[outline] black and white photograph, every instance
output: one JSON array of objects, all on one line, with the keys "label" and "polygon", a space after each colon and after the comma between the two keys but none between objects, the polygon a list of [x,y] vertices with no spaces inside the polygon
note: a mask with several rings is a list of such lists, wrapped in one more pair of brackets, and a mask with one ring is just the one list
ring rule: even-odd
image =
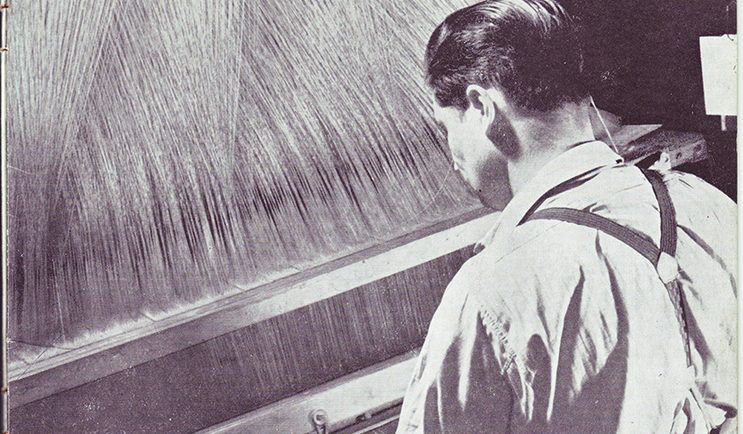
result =
[{"label": "black and white photograph", "polygon": [[2,145],[2,434],[166,433],[226,434],[737,433],[739,421],[738,181],[737,124],[738,86],[737,1],[725,0],[0,0],[0,141]]}]

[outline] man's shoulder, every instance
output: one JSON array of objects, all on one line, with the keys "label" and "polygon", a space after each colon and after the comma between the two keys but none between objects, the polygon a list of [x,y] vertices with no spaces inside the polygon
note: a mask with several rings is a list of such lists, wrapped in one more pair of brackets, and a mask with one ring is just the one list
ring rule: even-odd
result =
[{"label": "man's shoulder", "polygon": [[473,268],[482,268],[491,270],[493,274],[532,274],[553,273],[555,267],[564,268],[572,264],[577,264],[596,257],[584,254],[586,243],[593,243],[593,232],[589,229],[578,225],[570,224],[560,220],[548,220],[529,220],[517,226],[507,238],[505,245],[485,247],[482,252],[471,259]]},{"label": "man's shoulder", "polygon": [[676,220],[679,231],[692,238],[694,242],[716,256],[731,260],[735,259],[737,248],[737,218],[738,210],[737,205],[731,198],[711,184],[694,175],[681,172],[670,171],[662,175],[669,192],[670,197],[674,207]]},{"label": "man's shoulder", "polygon": [[[530,220],[516,227],[500,245],[490,245],[465,263],[450,284],[451,291],[470,298],[488,313],[509,322],[513,319],[524,318],[547,305],[561,306],[577,286],[606,284],[598,277],[605,275],[607,267],[632,273],[647,268],[644,256],[627,254],[627,247],[619,240],[596,229],[558,220]],[[657,202],[648,183],[636,169],[621,167],[604,179],[592,179],[593,184],[544,206],[561,206],[585,209],[647,234],[658,243]],[[730,250],[724,240],[735,236],[726,232],[727,228],[735,223],[735,204],[717,189],[694,175],[671,171],[663,173],[679,217],[679,223],[694,229],[711,248],[728,256],[725,249]],[[613,263],[610,258],[622,258]],[[601,188],[609,183],[611,188]]]},{"label": "man's shoulder", "polygon": [[713,185],[695,175],[677,171],[670,171],[663,173],[664,181],[668,187],[670,194],[676,208],[690,207],[698,211],[700,203],[705,203],[717,209],[729,212],[737,212],[737,206],[733,200]]},{"label": "man's shoulder", "polygon": [[491,310],[526,309],[530,306],[535,306],[575,285],[580,277],[582,268],[592,268],[598,260],[597,255],[590,255],[585,247],[592,244],[592,234],[577,227],[557,228],[562,223],[545,221],[530,225],[529,230],[511,239],[513,243],[506,249],[499,249],[495,246],[489,246],[464,264],[451,283],[452,290],[467,294]]}]

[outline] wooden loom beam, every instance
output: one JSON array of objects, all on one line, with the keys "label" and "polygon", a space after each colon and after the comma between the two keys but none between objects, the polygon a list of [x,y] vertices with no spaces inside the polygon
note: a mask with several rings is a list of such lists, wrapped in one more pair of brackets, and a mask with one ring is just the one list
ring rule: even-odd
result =
[{"label": "wooden loom beam", "polygon": [[[189,384],[183,380],[193,368],[206,396],[213,387],[208,383],[222,381],[210,373],[200,371],[198,366],[209,367],[203,360],[215,341],[228,342],[236,334],[243,337],[282,327],[281,322],[290,311],[296,327],[303,327],[302,321],[312,320],[314,311],[332,308],[333,303],[344,305],[393,284],[384,281],[408,273],[415,282],[417,269],[434,264],[448,280],[468,254],[470,246],[493,224],[495,216],[481,208],[376,247],[288,278],[282,279],[208,306],[203,306],[145,329],[132,332],[55,356],[37,364],[28,372],[14,372],[12,404],[17,415],[43,412],[54,420],[58,401],[84,403],[86,396],[107,397],[117,389],[121,389],[119,399],[130,399],[154,383],[162,380],[162,376],[178,372],[179,376],[170,380],[171,395],[187,395]],[[420,296],[429,292],[426,311],[433,312],[442,288],[428,288],[426,282],[420,282]],[[380,359],[374,361],[374,353],[359,358],[375,363],[413,348],[391,342],[390,354],[378,351]],[[314,374],[308,373],[308,386],[313,387],[333,378],[320,377],[326,373],[322,370]],[[266,390],[268,402],[286,396],[286,390]],[[153,402],[153,412],[161,412],[161,420],[171,408]],[[239,359],[224,369],[237,375],[241,368]],[[103,398],[96,404],[103,408],[117,405],[110,398]],[[249,405],[225,414],[225,419],[252,409]],[[352,370],[365,367],[351,360],[343,363]],[[342,375],[343,371],[336,366],[326,372]],[[206,419],[203,426],[208,426],[223,419]],[[341,323],[329,326],[337,327],[336,334],[346,326]],[[364,342],[359,342],[359,355],[364,354]],[[48,429],[40,421],[33,429]],[[243,401],[250,402],[255,399],[245,395]],[[424,329],[414,332],[423,336]]]},{"label": "wooden loom beam", "polygon": [[[11,379],[14,383],[13,408],[27,403],[183,349],[344,292],[473,244],[477,239],[493,222],[492,214],[483,209],[479,209],[409,234],[384,244],[273,282],[209,304],[128,332],[66,352],[34,364],[26,369],[11,372]],[[63,375],[64,371],[72,373],[73,377]]]}]

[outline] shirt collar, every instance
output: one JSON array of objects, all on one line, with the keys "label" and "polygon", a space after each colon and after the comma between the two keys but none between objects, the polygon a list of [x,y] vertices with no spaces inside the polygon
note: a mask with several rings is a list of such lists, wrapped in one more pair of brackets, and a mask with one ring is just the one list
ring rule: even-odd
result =
[{"label": "shirt collar", "polygon": [[515,227],[519,224],[526,214],[543,195],[555,187],[567,181],[602,167],[617,165],[623,162],[622,158],[601,141],[593,141],[570,148],[543,166],[537,173],[511,200],[503,211],[497,223],[475,247],[476,253],[491,244],[500,245],[504,238],[508,237]]}]

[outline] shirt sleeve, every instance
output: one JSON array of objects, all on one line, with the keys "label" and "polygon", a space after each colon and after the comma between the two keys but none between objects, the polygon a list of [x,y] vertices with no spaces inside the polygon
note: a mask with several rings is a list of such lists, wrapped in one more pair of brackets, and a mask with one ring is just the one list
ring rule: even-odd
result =
[{"label": "shirt sleeve", "polygon": [[513,405],[512,390],[503,369],[502,355],[498,354],[501,343],[497,342],[498,336],[490,332],[485,325],[477,303],[463,291],[457,293],[456,279],[448,289],[433,319],[412,379],[405,397],[397,433],[427,433],[431,432],[452,433],[492,433],[509,432]]}]

